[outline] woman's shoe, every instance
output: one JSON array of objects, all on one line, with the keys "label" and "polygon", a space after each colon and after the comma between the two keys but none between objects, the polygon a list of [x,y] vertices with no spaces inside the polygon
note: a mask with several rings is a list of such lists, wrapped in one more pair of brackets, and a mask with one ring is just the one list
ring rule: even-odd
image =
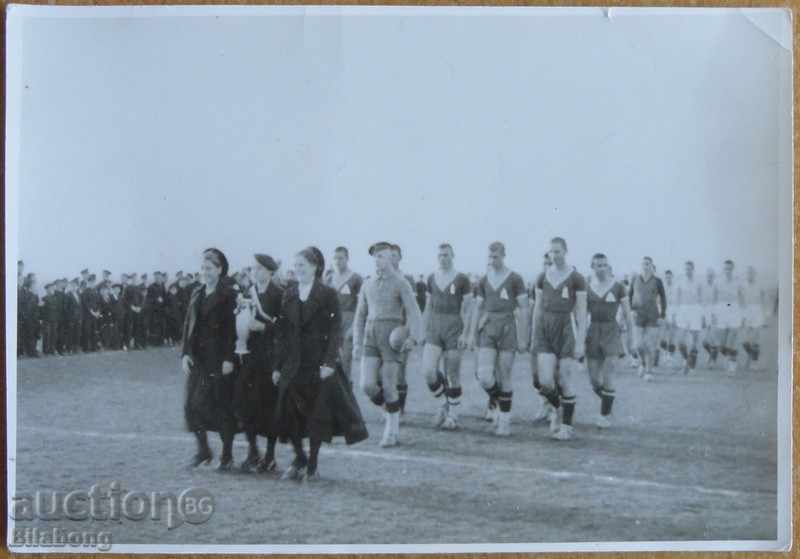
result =
[{"label": "woman's shoe", "polygon": [[257,469],[257,473],[274,473],[277,469],[277,464],[274,458],[266,457],[258,463]]},{"label": "woman's shoe", "polygon": [[191,461],[189,465],[191,468],[195,468],[203,464],[207,464],[211,462],[213,455],[210,449],[206,448],[207,449],[202,450],[195,454]]},{"label": "woman's shoe", "polygon": [[257,451],[251,450],[248,454],[247,458],[240,464],[240,470],[244,473],[251,473],[254,469],[258,467],[260,463],[260,458]]},{"label": "woman's shoe", "polygon": [[307,459],[301,460],[295,459],[292,463],[290,467],[284,473],[281,478],[283,480],[300,480],[304,476],[307,465]]},{"label": "woman's shoe", "polygon": [[231,470],[233,466],[233,456],[223,456],[220,460],[220,462],[216,469],[220,472],[226,472]]}]

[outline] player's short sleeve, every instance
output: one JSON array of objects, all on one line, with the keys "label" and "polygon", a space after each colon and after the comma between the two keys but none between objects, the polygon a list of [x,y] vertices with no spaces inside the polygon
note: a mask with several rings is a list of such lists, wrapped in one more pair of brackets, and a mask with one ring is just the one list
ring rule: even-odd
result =
[{"label": "player's short sleeve", "polygon": [[512,295],[515,299],[523,295],[527,295],[527,292],[524,281],[520,275],[516,273],[512,273],[510,285],[510,291]]},{"label": "player's short sleeve", "polygon": [[572,284],[574,292],[585,292],[587,289],[587,284],[584,276],[576,271],[574,271],[572,275]]},{"label": "player's short sleeve", "polygon": [[540,289],[540,290],[544,289],[544,282],[545,276],[544,272],[541,272],[537,277],[534,283],[534,289]]}]

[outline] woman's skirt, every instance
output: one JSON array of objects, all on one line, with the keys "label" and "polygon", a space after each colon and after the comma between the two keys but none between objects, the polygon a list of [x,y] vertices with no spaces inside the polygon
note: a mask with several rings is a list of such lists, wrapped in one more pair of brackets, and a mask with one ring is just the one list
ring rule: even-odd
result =
[{"label": "woman's skirt", "polygon": [[234,413],[233,402],[234,388],[237,376],[236,372],[222,376],[221,367],[214,367],[215,373],[210,373],[211,368],[196,359],[191,371],[186,380],[185,401],[184,407],[186,426],[189,431],[212,431],[222,433],[235,433],[237,429],[237,424]]},{"label": "woman's skirt", "polygon": [[278,393],[277,387],[272,383],[272,371],[269,359],[253,353],[239,355],[237,367],[238,371],[233,397],[234,412],[240,429],[246,432],[252,432],[264,436],[277,436],[277,431],[275,425],[275,409]]},{"label": "woman's skirt", "polygon": [[368,438],[368,433],[348,380],[341,366],[337,366],[336,372],[324,380],[320,379],[319,368],[300,370],[280,391],[277,409],[277,429],[282,441],[298,438],[310,438],[330,443],[335,436],[343,436],[347,444],[353,444]]}]

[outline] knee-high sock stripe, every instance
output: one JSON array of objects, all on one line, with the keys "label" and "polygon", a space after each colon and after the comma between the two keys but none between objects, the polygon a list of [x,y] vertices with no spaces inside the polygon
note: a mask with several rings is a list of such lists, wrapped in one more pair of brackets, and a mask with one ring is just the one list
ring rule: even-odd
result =
[{"label": "knee-high sock stripe", "polygon": [[374,396],[373,395],[370,399],[375,405],[380,407],[384,405],[385,401],[383,391],[381,388]]},{"label": "knee-high sock stripe", "polygon": [[541,390],[540,389],[540,394],[548,400],[550,404],[557,408],[560,406],[560,398],[559,394],[557,390],[549,389],[543,386]]},{"label": "knee-high sock stripe", "polygon": [[498,406],[501,412],[510,412],[512,404],[513,392],[499,392],[498,399]]},{"label": "knee-high sock stripe", "polygon": [[394,413],[399,412],[401,408],[399,399],[398,401],[390,402],[386,402],[385,407],[386,405],[386,411],[390,413]]},{"label": "knee-high sock stripe", "polygon": [[610,415],[614,401],[615,393],[613,390],[604,390],[602,394],[601,407],[601,415],[605,416]]},{"label": "knee-high sock stripe", "polygon": [[563,424],[571,426],[573,418],[576,402],[575,395],[570,397],[565,397],[562,399],[563,415],[562,420]]},{"label": "knee-high sock stripe", "polygon": [[398,400],[401,410],[404,410],[408,391],[408,384],[397,384],[398,397],[399,396]]},{"label": "knee-high sock stripe", "polygon": [[457,405],[460,401],[463,392],[461,387],[456,387],[454,388],[447,388],[445,393],[448,401],[451,405]]},{"label": "knee-high sock stripe", "polygon": [[433,394],[435,398],[439,398],[445,393],[446,389],[446,381],[444,376],[441,372],[437,372],[436,379],[433,384],[429,384],[428,386],[430,390]]}]

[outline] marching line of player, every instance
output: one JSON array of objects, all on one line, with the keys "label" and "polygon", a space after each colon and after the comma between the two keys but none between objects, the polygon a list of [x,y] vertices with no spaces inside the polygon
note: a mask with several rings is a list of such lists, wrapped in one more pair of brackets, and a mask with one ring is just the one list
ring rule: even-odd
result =
[{"label": "marching line of player", "polygon": [[606,254],[596,252],[591,261],[591,274],[585,278],[566,261],[567,241],[556,236],[544,256],[544,268],[528,292],[521,276],[505,266],[506,248],[500,241],[489,245],[487,273],[475,282],[454,267],[455,251],[448,242],[438,245],[438,268],[427,277],[424,313],[414,303],[413,282],[399,272],[400,247],[384,242],[373,244],[369,252],[375,258],[376,274],[359,293],[353,333],[353,361],[361,363],[361,388],[384,411],[385,425],[381,446],[394,446],[400,442],[401,391],[407,390],[405,368],[411,348],[422,344],[421,372],[433,398],[440,403],[434,414],[434,427],[449,430],[459,429],[458,413],[462,392],[461,370],[467,351],[475,354],[477,381],[488,397],[486,419],[492,422],[495,436],[511,436],[512,370],[517,354],[530,353],[531,380],[543,403],[535,421],[548,419],[552,439],[568,440],[574,437],[573,421],[577,402],[573,383],[584,369],[600,404],[595,426],[610,428],[615,394],[614,376],[627,352],[637,351],[640,377],[651,382],[662,352],[667,352],[666,364],[674,366],[679,354],[684,375],[697,368],[699,346],[706,348],[712,368],[719,354],[727,360],[729,373],[735,373],[740,347],[747,353],[746,368],[757,362],[760,354],[759,331],[766,325],[766,290],[757,282],[755,268],[749,267],[745,283],[734,276],[734,263],[727,259],[721,279],[709,272],[704,280],[696,279],[692,260],[685,263],[685,275],[676,281],[671,270],[665,271],[665,282],[656,275],[652,257],[644,256],[641,271],[632,278],[628,287],[616,280]]}]

